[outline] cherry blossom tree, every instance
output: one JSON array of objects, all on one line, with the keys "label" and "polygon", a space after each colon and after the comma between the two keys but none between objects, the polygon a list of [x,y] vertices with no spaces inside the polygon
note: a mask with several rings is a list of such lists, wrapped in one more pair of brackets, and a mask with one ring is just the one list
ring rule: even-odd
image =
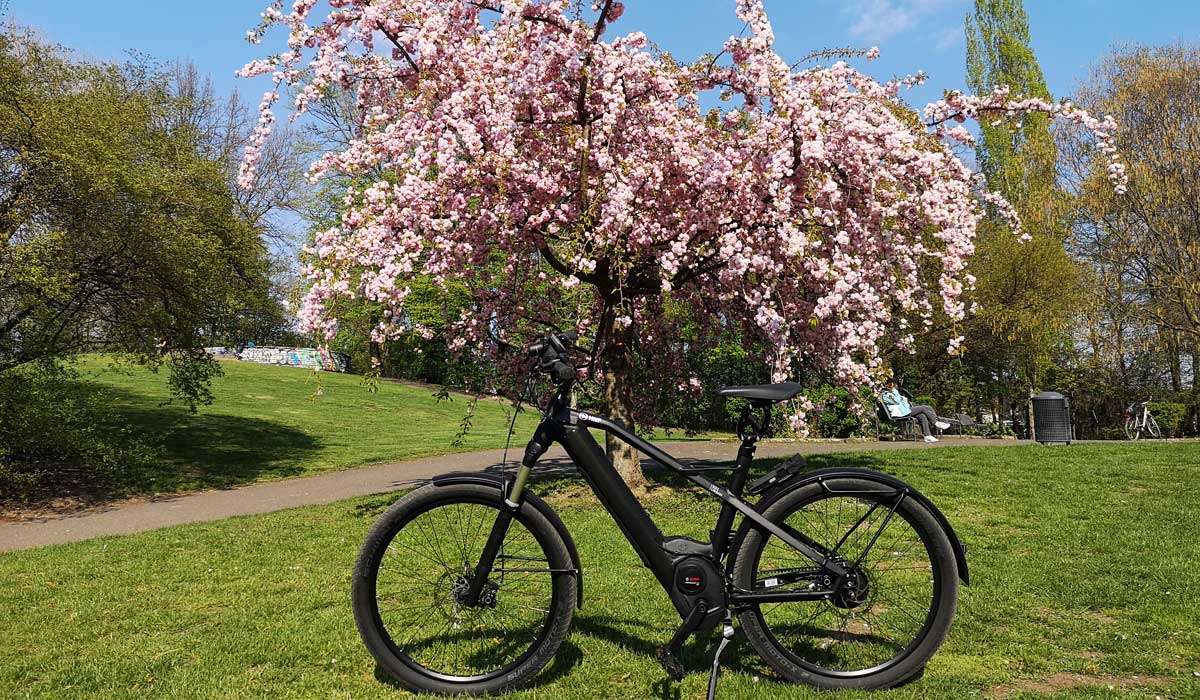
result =
[{"label": "cherry blossom tree", "polygon": [[[296,115],[333,90],[352,90],[363,118],[357,137],[346,149],[324,155],[310,169],[314,180],[335,172],[348,181],[341,225],[316,235],[304,272],[311,284],[300,313],[304,328],[332,337],[342,301],[365,298],[386,307],[375,336],[437,332],[488,349],[519,343],[543,322],[566,322],[594,338],[592,372],[614,417],[633,424],[643,389],[628,381],[637,356],[661,363],[664,378],[680,367],[678,330],[665,305],[687,308],[690,320],[715,327],[739,326],[771,350],[771,371],[782,380],[799,359],[823,368],[836,384],[856,389],[883,377],[880,340],[893,333],[902,346],[940,315],[963,318],[962,290],[973,282],[963,269],[984,207],[997,207],[1020,226],[1001,197],[987,192],[953,148],[972,137],[962,124],[967,118],[1004,119],[1034,110],[1059,115],[1091,128],[1120,188],[1124,175],[1110,142],[1113,126],[1069,105],[1011,98],[1003,88],[981,98],[951,93],[918,116],[898,95],[923,76],[880,83],[843,62],[796,70],[775,52],[773,32],[761,0],[737,0],[735,10],[749,30],[726,41],[720,51],[687,64],[658,49],[640,32],[609,36],[624,7],[611,0],[586,6],[563,0],[331,0],[327,16],[310,22],[315,0],[296,0],[286,14],[280,0],[268,7],[249,40],[259,43],[272,25],[284,25],[289,36],[283,53],[246,65],[243,76],[272,75],[277,86],[264,97],[257,139],[247,150],[241,181],[254,182],[260,148],[274,121],[272,109],[285,87]],[[415,275],[472,289],[474,304],[448,328],[421,329],[405,313],[405,298]],[[618,466],[631,484],[641,480],[632,454],[616,454]],[[679,391],[693,391],[695,377],[675,376]],[[802,426],[811,407],[800,406],[795,421]]]}]

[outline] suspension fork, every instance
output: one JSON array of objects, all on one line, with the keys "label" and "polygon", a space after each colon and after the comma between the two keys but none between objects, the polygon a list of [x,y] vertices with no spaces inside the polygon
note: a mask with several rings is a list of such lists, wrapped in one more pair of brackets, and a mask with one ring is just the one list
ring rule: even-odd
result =
[{"label": "suspension fork", "polygon": [[470,608],[476,606],[494,566],[495,560],[506,537],[514,516],[520,508],[523,491],[531,469],[523,465],[519,470],[510,492],[505,494],[503,504],[492,527],[476,567],[463,603]]},{"label": "suspension fork", "polygon": [[476,606],[494,566],[496,558],[508,532],[514,516],[519,510],[523,501],[523,493],[534,463],[548,450],[554,439],[553,429],[547,421],[543,421],[528,444],[522,462],[511,490],[503,495],[503,503],[491,530],[472,577],[463,603],[470,608]]}]

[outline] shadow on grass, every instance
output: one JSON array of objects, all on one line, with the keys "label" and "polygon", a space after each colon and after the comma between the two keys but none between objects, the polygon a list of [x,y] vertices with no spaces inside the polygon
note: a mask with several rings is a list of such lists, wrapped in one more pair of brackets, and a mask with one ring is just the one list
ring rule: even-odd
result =
[{"label": "shadow on grass", "polygon": [[[582,661],[583,654],[579,647],[568,639],[562,643],[549,664],[542,669],[532,681],[522,686],[526,688],[538,688],[549,684],[564,677]],[[375,668],[374,676],[376,680],[399,690],[408,690],[408,688],[391,676],[377,664]]]},{"label": "shadow on grass", "polygon": [[148,466],[122,473],[112,485],[114,492],[135,493],[164,492],[201,488],[226,488],[250,482],[265,476],[276,477],[294,476],[303,472],[296,462],[322,447],[319,440],[295,428],[266,419],[200,411],[193,414],[183,406],[161,405],[138,394],[106,386],[102,391],[111,398],[115,417],[129,427],[133,436],[158,449],[163,457]]},{"label": "shadow on grass", "polygon": [[[598,615],[577,615],[573,625],[575,631],[612,643],[639,655],[656,659],[659,648],[666,644],[674,630],[667,630],[652,626],[639,619],[602,614]],[[680,659],[687,673],[708,675],[717,646],[720,640],[720,626],[711,630],[697,633],[686,641],[681,651]],[[721,670],[755,674],[759,669],[743,663],[748,659],[757,660],[756,652],[747,644],[743,644],[744,636],[739,634],[722,655]],[[635,634],[626,631],[630,626],[640,630]],[[672,682],[668,686],[678,686]]]}]

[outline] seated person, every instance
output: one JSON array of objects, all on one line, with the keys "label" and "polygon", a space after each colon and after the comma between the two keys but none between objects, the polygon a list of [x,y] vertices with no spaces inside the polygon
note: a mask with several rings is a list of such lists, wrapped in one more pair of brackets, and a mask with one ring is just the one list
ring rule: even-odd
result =
[{"label": "seated person", "polygon": [[940,419],[931,407],[919,404],[910,404],[909,400],[896,387],[882,393],[881,398],[888,415],[895,419],[915,417],[921,427],[925,442],[938,442],[938,438],[932,434],[931,424],[941,430],[950,427],[950,423]]}]

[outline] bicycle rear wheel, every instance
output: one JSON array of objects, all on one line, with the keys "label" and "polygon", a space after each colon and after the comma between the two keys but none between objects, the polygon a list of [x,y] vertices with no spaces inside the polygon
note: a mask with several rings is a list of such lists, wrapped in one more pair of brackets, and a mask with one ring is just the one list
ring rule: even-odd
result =
[{"label": "bicycle rear wheel", "polygon": [[1128,439],[1132,441],[1135,441],[1139,439],[1141,435],[1141,428],[1138,422],[1135,418],[1128,418],[1125,423],[1125,433]]},{"label": "bicycle rear wheel", "polygon": [[490,531],[504,505],[498,488],[475,484],[427,486],[410,493],[385,512],[367,536],[355,567],[352,584],[353,609],[360,635],[382,670],[413,691],[446,694],[494,693],[519,686],[533,677],[552,657],[569,630],[575,604],[576,582],[568,549],[551,523],[528,502],[515,514],[477,604],[467,605],[467,591]]},{"label": "bicycle rear wheel", "polygon": [[[957,567],[951,544],[935,517],[915,499],[866,480],[843,478],[799,487],[777,500],[763,514],[774,523],[790,527],[810,537],[846,567],[855,586],[825,600],[757,604],[739,614],[745,635],[765,661],[784,678],[829,689],[893,687],[919,674],[948,633],[957,601]],[[746,536],[736,555],[734,583],[743,590],[818,590],[829,585],[822,570],[804,555],[767,533],[755,529]]]}]

